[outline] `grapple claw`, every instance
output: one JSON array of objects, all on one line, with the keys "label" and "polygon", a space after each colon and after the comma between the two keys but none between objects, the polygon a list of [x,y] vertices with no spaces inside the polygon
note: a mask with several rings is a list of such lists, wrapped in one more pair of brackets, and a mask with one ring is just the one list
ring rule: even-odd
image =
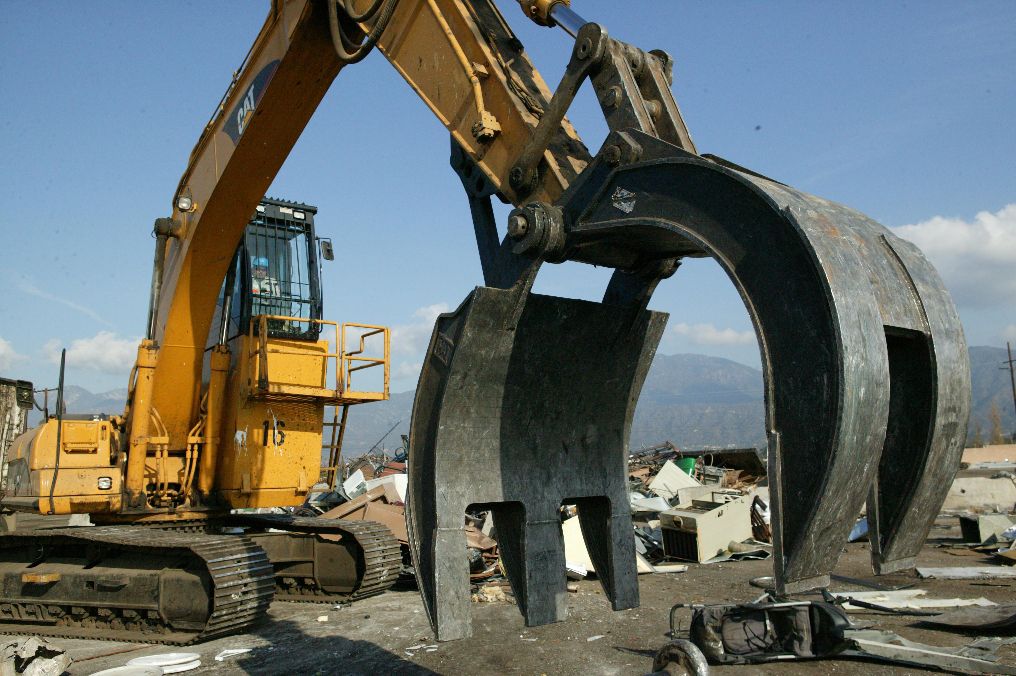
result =
[{"label": "grapple claw", "polygon": [[[561,503],[577,504],[589,552],[608,599],[616,610],[638,606],[638,593],[625,467],[628,432],[638,394],[664,328],[666,315],[643,311],[633,323],[626,308],[532,294],[516,289],[502,290],[480,287],[454,312],[438,318],[420,380],[411,429],[409,529],[422,596],[439,640],[470,636],[468,582],[462,515],[471,504],[491,509],[504,565],[527,625],[535,625],[562,620],[566,613],[565,557],[560,521]],[[521,313],[515,321],[520,293],[526,294]]]},{"label": "grapple claw", "polygon": [[[798,191],[720,160],[707,160],[635,131],[612,135],[607,144],[624,142],[640,150],[628,165],[596,159],[559,201],[565,238],[560,257],[635,270],[687,256],[711,256],[723,267],[743,298],[759,339],[764,378],[776,587],[781,594],[826,585],[848,533],[867,500],[876,573],[912,566],[957,468],[969,412],[969,367],[960,322],[939,277],[916,248],[856,211]],[[615,610],[638,604],[624,464],[632,412],[665,322],[665,315],[641,309],[655,286],[651,279],[635,285],[614,284],[606,299],[631,301],[615,306],[528,294],[521,282],[515,289],[477,288],[456,312],[438,319],[414,405],[410,462],[410,534],[425,603],[440,640],[469,635],[462,514],[470,503],[492,508],[508,575],[529,625],[564,618],[564,558],[557,512],[562,501],[578,503],[583,533],[598,575]]]}]

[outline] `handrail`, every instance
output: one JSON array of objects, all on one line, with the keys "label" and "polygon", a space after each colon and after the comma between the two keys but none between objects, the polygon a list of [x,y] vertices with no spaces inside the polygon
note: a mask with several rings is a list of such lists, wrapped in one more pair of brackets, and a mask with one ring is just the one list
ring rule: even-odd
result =
[{"label": "handrail", "polygon": [[[352,392],[352,373],[374,367],[383,366],[383,389],[379,392],[372,389],[371,394],[381,393],[387,399],[390,382],[390,329],[384,326],[358,323],[339,323],[329,320],[279,315],[258,315],[251,318],[248,336],[251,349],[247,359],[256,360],[257,388],[267,392],[271,380],[268,374],[268,354],[308,354],[302,351],[278,345],[269,345],[268,328],[270,321],[295,322],[332,326],[335,336],[336,350],[332,349],[330,339],[324,338],[328,345],[324,352],[313,352],[314,358],[335,359],[335,384],[334,391],[339,397]],[[367,350],[366,340],[375,336],[383,336],[383,355],[378,357],[362,356]],[[349,330],[366,330],[358,336],[356,349],[346,352],[347,334]],[[322,375],[322,381],[318,387],[323,390],[328,390],[328,369],[324,368]],[[255,325],[258,331],[257,342],[253,341]],[[366,390],[356,394],[368,394]]]}]

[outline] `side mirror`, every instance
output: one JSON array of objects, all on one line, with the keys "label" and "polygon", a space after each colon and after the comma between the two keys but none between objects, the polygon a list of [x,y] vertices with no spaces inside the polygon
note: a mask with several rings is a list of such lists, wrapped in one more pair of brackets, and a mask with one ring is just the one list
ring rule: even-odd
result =
[{"label": "side mirror", "polygon": [[324,260],[330,261],[334,261],[334,253],[332,243],[330,239],[320,239],[319,244],[321,255]]}]

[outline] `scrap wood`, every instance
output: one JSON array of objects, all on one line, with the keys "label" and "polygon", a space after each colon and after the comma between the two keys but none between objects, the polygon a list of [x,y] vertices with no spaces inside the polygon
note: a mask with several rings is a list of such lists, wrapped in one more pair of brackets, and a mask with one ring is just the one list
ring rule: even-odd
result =
[{"label": "scrap wood", "polygon": [[502,585],[498,584],[488,584],[480,587],[476,592],[471,595],[472,602],[481,603],[494,603],[498,602],[511,603],[515,603],[514,599],[507,593]]},{"label": "scrap wood", "polygon": [[1016,669],[997,663],[997,658],[988,647],[975,644],[958,648],[931,646],[910,641],[888,631],[851,629],[845,632],[845,637],[850,648],[839,654],[846,656],[870,658],[893,663],[908,664],[968,674],[1016,674]]},{"label": "scrap wood", "polygon": [[383,485],[379,485],[351,500],[341,504],[322,514],[317,518],[332,519],[375,521],[385,525],[401,543],[408,545],[408,535],[405,518],[405,510],[403,506],[385,502],[387,488]]},{"label": "scrap wood", "polygon": [[464,528],[466,538],[467,546],[476,549],[483,551],[491,550],[497,546],[497,542],[483,533],[482,531],[471,524],[467,524]]},{"label": "scrap wood", "polygon": [[364,507],[367,503],[384,498],[385,492],[384,486],[378,486],[373,489],[367,491],[350,500],[335,507],[321,515],[321,518],[341,519],[348,518],[355,511]]},{"label": "scrap wood", "polygon": [[[887,610],[939,608],[967,606],[996,606],[997,604],[983,597],[971,599],[956,598],[948,599],[926,598],[927,590],[921,589],[909,589],[892,591],[838,591],[830,592],[846,611],[865,609]],[[872,608],[873,604],[879,607]]]},{"label": "scrap wood", "polygon": [[634,469],[629,469],[629,478],[638,482],[644,485],[651,479],[652,473],[651,469],[648,467],[639,467]]},{"label": "scrap wood", "polygon": [[1016,578],[1016,568],[1005,566],[992,566],[950,567],[917,567],[917,574],[922,578],[931,578],[956,580],[988,578]]}]

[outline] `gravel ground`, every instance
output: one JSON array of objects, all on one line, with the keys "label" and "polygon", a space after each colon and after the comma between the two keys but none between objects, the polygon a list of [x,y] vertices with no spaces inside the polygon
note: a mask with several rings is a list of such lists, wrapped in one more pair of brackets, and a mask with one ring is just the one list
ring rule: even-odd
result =
[{"label": "gravel ground", "polygon": [[[644,674],[650,671],[654,652],[667,641],[668,609],[677,602],[743,602],[755,599],[760,591],[748,585],[751,578],[772,573],[769,560],[693,566],[686,573],[645,575],[640,578],[641,608],[612,613],[595,580],[578,582],[578,592],[570,594],[569,621],[527,629],[513,603],[473,603],[473,639],[438,644],[432,637],[418,594],[413,590],[395,591],[336,610],[330,605],[277,602],[272,606],[269,620],[255,632],[221,639],[183,649],[111,642],[53,639],[75,658],[69,673],[82,675],[125,664],[129,659],[143,655],[183,650],[201,653],[202,666],[191,674],[583,674]],[[887,576],[873,581],[887,585],[913,584],[928,591],[930,598],[984,597],[999,603],[1016,603],[1016,580],[983,582],[919,580],[913,574]],[[832,660],[754,667],[715,667],[715,674],[901,674],[926,673],[916,669],[845,660]],[[909,639],[934,645],[955,646],[971,641],[971,637],[919,626],[917,618],[853,613],[852,618],[871,622],[877,627],[894,630]],[[980,565],[985,557],[941,542],[927,544],[920,558],[921,566]],[[871,579],[867,544],[849,544],[836,571],[838,575]],[[216,663],[214,656],[227,648],[252,648],[251,652]],[[999,653],[1001,662],[1016,666],[1016,646],[1003,646]],[[834,582],[835,590],[862,588]]]}]

